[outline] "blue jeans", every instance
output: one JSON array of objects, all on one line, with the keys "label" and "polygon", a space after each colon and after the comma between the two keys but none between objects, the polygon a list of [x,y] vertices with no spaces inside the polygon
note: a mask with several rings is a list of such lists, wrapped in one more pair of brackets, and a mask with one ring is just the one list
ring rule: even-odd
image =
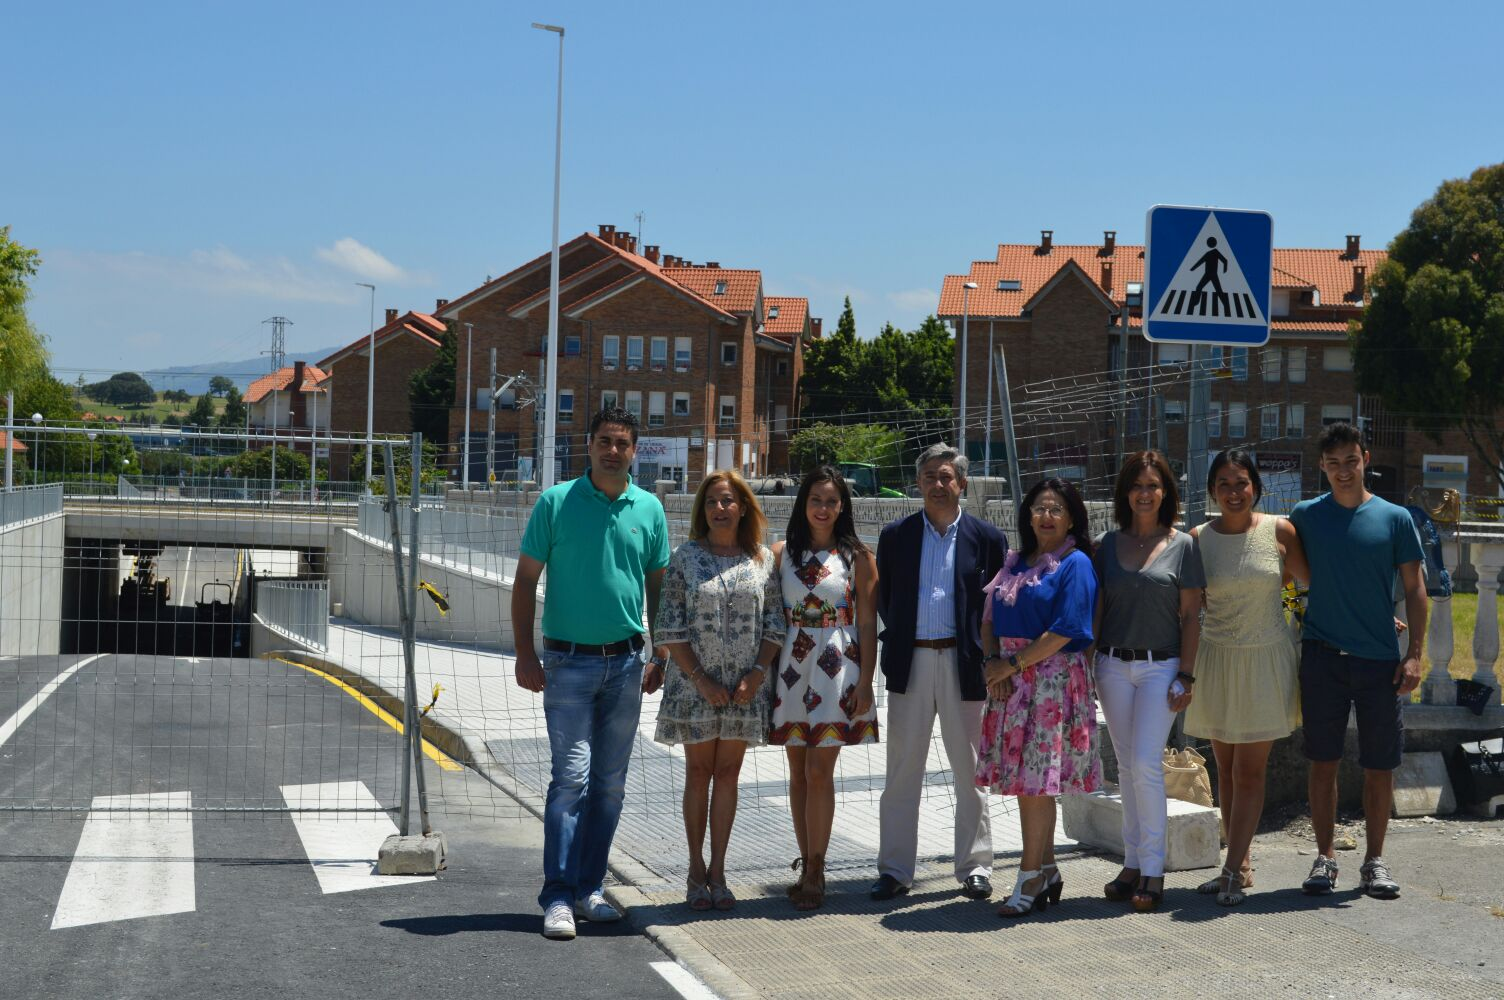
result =
[{"label": "blue jeans", "polygon": [[544,711],[551,749],[552,773],[545,808],[544,885],[538,899],[541,906],[583,899],[602,888],[610,849],[622,808],[626,776],[639,721],[644,652],[636,651],[609,657],[549,652],[541,658],[545,674]]}]

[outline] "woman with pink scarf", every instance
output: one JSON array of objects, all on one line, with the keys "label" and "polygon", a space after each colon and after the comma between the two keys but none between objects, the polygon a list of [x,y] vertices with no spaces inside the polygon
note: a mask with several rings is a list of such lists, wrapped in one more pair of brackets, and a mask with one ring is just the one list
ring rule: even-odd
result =
[{"label": "woman with pink scarf", "polygon": [[1101,785],[1094,691],[1084,652],[1093,643],[1092,626],[1097,589],[1085,505],[1073,484],[1052,477],[1032,487],[1019,509],[1020,550],[1008,554],[1004,567],[989,585],[982,634],[989,697],[983,723],[976,783],[999,795],[1017,795],[1023,836],[1021,867],[1012,894],[998,909],[999,916],[1018,917],[1060,901],[1063,885],[1053,854],[1056,799],[1061,794],[1093,792]]}]

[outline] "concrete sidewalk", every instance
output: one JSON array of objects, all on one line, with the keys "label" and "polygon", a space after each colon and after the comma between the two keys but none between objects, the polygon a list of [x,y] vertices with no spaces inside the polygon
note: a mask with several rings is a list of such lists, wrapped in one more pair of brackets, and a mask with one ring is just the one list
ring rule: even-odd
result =
[{"label": "concrete sidewalk", "polygon": [[[950,871],[952,795],[942,753],[933,745],[920,822],[920,871],[911,895],[880,905],[865,897],[874,871],[885,743],[842,752],[837,819],[829,856],[830,893],[823,911],[795,913],[783,893],[796,850],[788,817],[783,752],[773,747],[749,752],[740,782],[740,806],[727,867],[739,903],[731,913],[693,914],[682,904],[686,862],[680,811],[683,752],[651,742],[658,697],[645,699],[613,867],[620,884],[611,891],[634,923],[724,997],[886,998],[1008,996],[1449,997],[1504,998],[1504,823],[1396,821],[1386,852],[1406,892],[1396,903],[1360,898],[1355,891],[1361,851],[1342,854],[1342,891],[1312,900],[1297,889],[1311,862],[1308,842],[1282,834],[1263,834],[1256,845],[1257,884],[1245,906],[1226,910],[1193,889],[1213,871],[1170,874],[1163,910],[1145,915],[1101,899],[1101,885],[1117,873],[1117,860],[1058,843],[1066,889],[1062,906],[1017,921],[1000,920],[994,909],[1012,885],[1021,844],[1012,800],[993,800],[996,894],[990,903],[961,899]],[[445,687],[429,718],[452,748],[537,816],[550,773],[540,697],[515,686],[509,655],[420,641],[415,665],[422,703],[437,683]],[[329,653],[312,653],[394,696],[402,691],[402,648],[395,634],[336,620],[330,626]]]}]

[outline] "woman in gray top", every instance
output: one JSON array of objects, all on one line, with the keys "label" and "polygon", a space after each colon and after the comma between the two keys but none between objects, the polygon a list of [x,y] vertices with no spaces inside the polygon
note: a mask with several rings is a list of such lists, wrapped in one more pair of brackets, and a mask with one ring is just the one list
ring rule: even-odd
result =
[{"label": "woman in gray top", "polygon": [[1161,756],[1175,714],[1190,704],[1204,579],[1199,553],[1190,536],[1172,528],[1179,512],[1174,474],[1158,452],[1146,451],[1131,455],[1119,473],[1114,492],[1114,515],[1120,529],[1106,534],[1093,559],[1098,577],[1096,684],[1118,765],[1123,809],[1124,866],[1118,877],[1103,888],[1109,900],[1130,899],[1135,910],[1155,910],[1162,900],[1167,809]]}]

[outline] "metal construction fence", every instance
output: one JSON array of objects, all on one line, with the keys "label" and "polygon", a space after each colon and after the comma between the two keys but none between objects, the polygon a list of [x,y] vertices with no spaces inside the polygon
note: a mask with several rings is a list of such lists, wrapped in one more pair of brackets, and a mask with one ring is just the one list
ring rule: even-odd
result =
[{"label": "metal construction fence", "polygon": [[64,491],[60,484],[19,488],[9,492],[0,492],[0,527],[11,525],[62,512]]},{"label": "metal construction fence", "polygon": [[327,651],[329,638],[329,584],[327,580],[309,581],[283,580],[257,580],[255,594],[255,615],[265,624],[315,650]]}]

